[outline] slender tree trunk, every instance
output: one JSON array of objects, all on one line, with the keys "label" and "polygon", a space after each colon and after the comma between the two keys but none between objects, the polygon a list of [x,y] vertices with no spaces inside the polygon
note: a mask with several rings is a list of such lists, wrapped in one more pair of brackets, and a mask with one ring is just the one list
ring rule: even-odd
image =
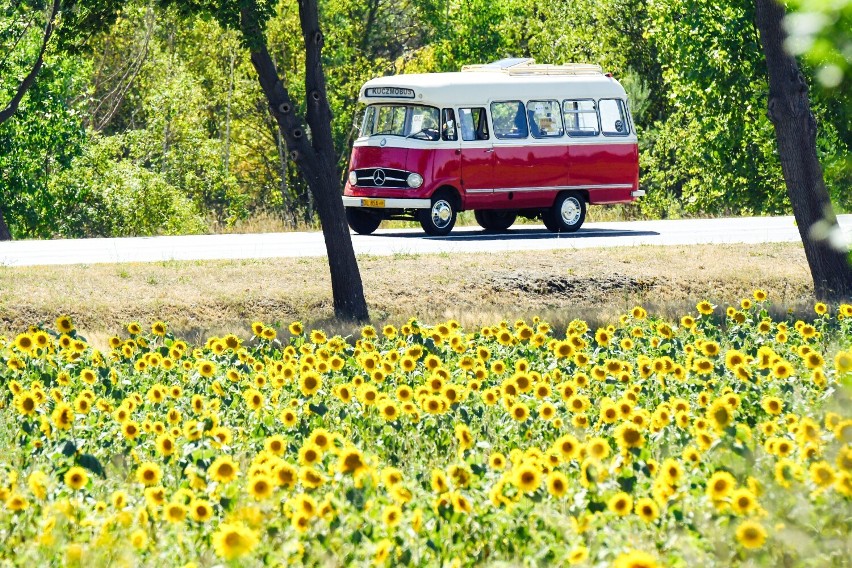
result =
[{"label": "slender tree trunk", "polygon": [[756,23],[766,59],[769,83],[768,115],[774,126],[783,175],[813,279],[815,297],[824,300],[835,301],[852,297],[852,269],[847,258],[848,252],[842,238],[831,204],[816,151],[816,122],[809,103],[807,84],[794,58],[784,51],[783,44],[786,34],[783,28],[784,8],[774,0],[756,0]]},{"label": "slender tree trunk", "polygon": [[5,221],[3,214],[2,209],[0,209],[0,241],[7,241],[12,240],[11,234],[9,229]]},{"label": "slender tree trunk", "polygon": [[305,84],[307,113],[306,118],[311,130],[311,140],[309,141],[301,118],[295,113],[295,106],[281,80],[267,48],[258,20],[258,15],[249,6],[241,10],[241,29],[250,50],[252,63],[290,153],[290,158],[298,167],[308,184],[315,201],[321,223],[328,256],[335,314],[339,318],[360,321],[369,319],[361,278],[341,198],[331,126],[331,113],[329,108],[321,59],[323,36],[319,26],[317,0],[299,0],[300,21],[305,40],[306,60]]},{"label": "slender tree trunk", "polygon": [[15,94],[6,107],[0,110],[0,124],[8,120],[16,112],[21,101],[26,93],[33,84],[43,64],[44,55],[51,37],[54,30],[55,19],[60,7],[60,0],[54,0],[47,21],[44,32],[40,50],[36,60],[31,70],[25,77],[20,84]]},{"label": "slender tree trunk", "polygon": [[224,145],[224,158],[225,172],[226,178],[229,174],[230,168],[230,156],[231,126],[231,110],[234,85],[234,78],[235,52],[232,46],[230,54],[229,79],[229,85],[226,110],[226,127]]}]

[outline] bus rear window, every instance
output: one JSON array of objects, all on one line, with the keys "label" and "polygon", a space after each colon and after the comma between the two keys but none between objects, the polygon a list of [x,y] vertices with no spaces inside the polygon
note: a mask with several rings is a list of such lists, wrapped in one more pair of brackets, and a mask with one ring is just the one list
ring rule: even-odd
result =
[{"label": "bus rear window", "polygon": [[437,108],[421,105],[402,105],[380,104],[367,107],[361,130],[360,136],[365,137],[376,135],[386,135],[408,137],[426,140],[438,140],[440,136],[439,125],[439,112]]},{"label": "bus rear window", "polygon": [[605,136],[625,136],[629,134],[629,129],[626,116],[626,113],[623,100],[618,99],[601,99],[599,105],[602,131]]}]

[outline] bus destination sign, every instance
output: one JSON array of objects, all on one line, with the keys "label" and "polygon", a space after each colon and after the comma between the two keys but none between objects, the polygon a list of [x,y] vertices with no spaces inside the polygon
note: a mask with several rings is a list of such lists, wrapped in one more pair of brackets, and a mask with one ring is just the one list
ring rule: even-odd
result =
[{"label": "bus destination sign", "polygon": [[366,89],[365,94],[366,97],[398,98],[415,99],[415,92],[413,89],[393,87],[371,87]]}]

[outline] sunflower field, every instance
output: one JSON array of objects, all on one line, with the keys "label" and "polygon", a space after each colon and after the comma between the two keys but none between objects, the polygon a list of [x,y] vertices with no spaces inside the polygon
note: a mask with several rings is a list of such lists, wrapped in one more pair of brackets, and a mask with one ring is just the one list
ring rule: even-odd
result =
[{"label": "sunflower field", "polygon": [[595,330],[579,319],[558,332],[537,318],[465,330],[456,322],[362,328],[359,337],[332,337],[294,321],[287,330],[254,322],[251,337],[213,337],[196,347],[174,336],[163,321],[146,328],[135,322],[100,349],[86,341],[66,315],[0,341],[0,564],[40,566],[158,566],[269,565],[452,566],[482,565],[651,567],[656,566],[849,566],[852,517],[852,305],[816,305],[809,321],[772,320],[765,292],[724,310],[705,301],[677,321],[666,321],[637,306],[609,326]]}]

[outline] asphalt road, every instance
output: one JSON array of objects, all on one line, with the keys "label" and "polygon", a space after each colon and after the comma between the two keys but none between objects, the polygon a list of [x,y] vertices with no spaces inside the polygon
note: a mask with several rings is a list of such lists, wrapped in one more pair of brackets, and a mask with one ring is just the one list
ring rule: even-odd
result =
[{"label": "asphalt road", "polygon": [[[381,229],[369,236],[353,234],[353,243],[357,255],[424,254],[462,252],[487,252],[617,247],[647,245],[688,245],[693,244],[799,242],[800,236],[792,216],[769,217],[589,223],[576,233],[557,236],[539,225],[519,225],[501,234],[486,233],[478,227],[456,227],[447,237],[430,237],[418,229]],[[31,240],[0,242],[0,266],[24,266],[223,259],[246,259],[326,256],[326,249],[321,232],[293,232],[285,233],[51,240],[45,241]],[[852,215],[839,216],[842,235],[833,235],[836,241],[852,242]]]}]

